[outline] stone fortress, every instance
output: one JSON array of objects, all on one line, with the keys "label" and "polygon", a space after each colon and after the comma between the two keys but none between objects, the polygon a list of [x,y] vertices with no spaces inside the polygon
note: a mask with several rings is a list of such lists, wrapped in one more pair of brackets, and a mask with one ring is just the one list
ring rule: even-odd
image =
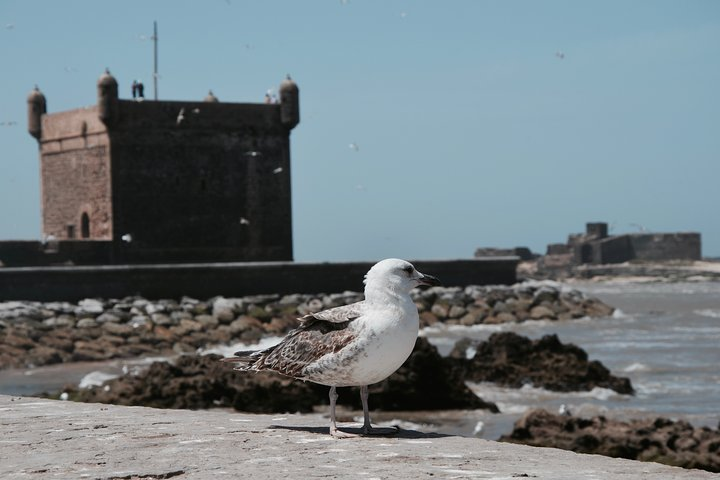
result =
[{"label": "stone fortress", "polygon": [[547,248],[547,255],[570,255],[574,264],[611,264],[632,261],[701,260],[701,234],[694,232],[653,233],[644,232],[613,235],[608,235],[608,224],[603,222],[592,222],[586,224],[586,232],[582,234],[570,234],[566,243],[549,244]]},{"label": "stone fortress", "polygon": [[290,132],[299,122],[299,89],[289,76],[279,87],[279,104],[223,103],[211,93],[202,101],[140,101],[119,99],[117,80],[107,71],[98,79],[96,105],[48,115],[45,96],[36,87],[28,97],[28,132],[39,141],[43,232],[45,241],[0,241],[0,261],[4,266],[73,265],[249,261],[288,261],[293,260],[290,167]]},{"label": "stone fortress", "polygon": [[[362,291],[362,277],[374,262],[296,263],[293,256],[290,147],[290,133],[299,122],[299,88],[289,77],[279,86],[279,102],[253,103],[223,103],[210,93],[203,101],[120,100],[117,80],[107,71],[97,80],[97,103],[93,106],[48,114],[45,96],[36,88],[28,96],[28,130],[39,144],[43,235],[43,241],[0,241],[0,300],[74,300],[99,297],[110,298],[139,295],[155,298],[199,297],[354,291]],[[516,280],[517,256],[447,260],[413,260],[416,266],[442,278],[446,285],[513,284]]]}]

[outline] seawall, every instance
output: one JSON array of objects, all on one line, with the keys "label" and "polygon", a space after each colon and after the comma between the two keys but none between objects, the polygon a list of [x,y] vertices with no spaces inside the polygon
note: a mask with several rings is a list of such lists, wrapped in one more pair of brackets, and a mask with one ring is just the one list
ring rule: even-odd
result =
[{"label": "seawall", "polygon": [[230,412],[170,410],[68,402],[31,398],[0,396],[0,445],[0,479],[86,478],[108,480],[132,479],[303,478],[378,478],[385,479],[462,478],[617,479],[709,479],[718,477],[708,472],[592,455],[584,455],[558,449],[529,447],[483,440],[403,430],[393,437],[362,437],[337,440],[328,435],[327,420],[316,416],[284,415],[254,415]]},{"label": "seawall", "polygon": [[[233,263],[157,264],[45,267],[0,267],[0,300],[75,301],[85,298],[120,298],[132,295],[139,295],[149,298],[179,298],[184,295],[199,298],[209,298],[219,295],[228,297],[272,293],[280,294],[355,291],[363,291],[363,277],[374,262],[305,263],[301,262],[245,262]],[[445,286],[511,284],[516,282],[517,257],[491,257],[470,259],[412,261],[418,270],[439,277]]]}]

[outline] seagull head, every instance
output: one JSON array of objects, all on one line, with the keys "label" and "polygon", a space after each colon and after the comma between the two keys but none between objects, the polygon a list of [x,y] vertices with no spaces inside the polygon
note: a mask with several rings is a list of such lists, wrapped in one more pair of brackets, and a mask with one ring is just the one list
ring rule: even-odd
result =
[{"label": "seagull head", "polygon": [[440,281],[436,277],[424,274],[416,270],[414,266],[409,262],[399,259],[390,258],[381,261],[375,264],[368,272],[365,277],[365,282],[366,298],[369,289],[380,288],[384,288],[403,293],[408,293],[414,288],[421,285],[432,286],[440,285]]}]

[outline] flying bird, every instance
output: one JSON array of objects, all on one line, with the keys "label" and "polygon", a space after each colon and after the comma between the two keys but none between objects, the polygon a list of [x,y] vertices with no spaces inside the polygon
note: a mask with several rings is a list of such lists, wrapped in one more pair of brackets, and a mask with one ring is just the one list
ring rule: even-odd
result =
[{"label": "flying bird", "polygon": [[440,285],[438,278],[418,272],[411,263],[398,259],[385,259],[374,265],[365,276],[365,300],[299,317],[300,326],[289,332],[279,344],[263,350],[241,351],[221,361],[237,364],[236,371],[272,371],[304,381],[309,381],[330,387],[330,434],[337,438],[353,436],[337,429],[335,410],[338,387],[359,386],[364,418],[362,434],[387,433],[371,426],[368,404],[368,385],[382,381],[398,369],[410,355],[416,342],[419,326],[418,310],[409,294],[412,289],[420,285]]},{"label": "flying bird", "polygon": [[359,144],[358,146],[355,142],[349,144],[349,148],[355,150],[357,153],[359,150]]},{"label": "flying bird", "polygon": [[184,108],[181,108],[176,119],[176,124],[179,125],[185,118],[184,114],[185,112]]},{"label": "flying bird", "polygon": [[563,59],[565,58],[565,54],[563,52],[559,51],[558,50],[555,54],[556,57],[562,60]]}]

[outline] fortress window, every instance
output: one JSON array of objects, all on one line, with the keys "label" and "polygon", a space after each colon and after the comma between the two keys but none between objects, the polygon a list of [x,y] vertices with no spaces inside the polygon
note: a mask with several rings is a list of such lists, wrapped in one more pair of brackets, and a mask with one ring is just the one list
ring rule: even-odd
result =
[{"label": "fortress window", "polygon": [[75,225],[71,224],[67,224],[69,225],[66,225],[67,237],[69,239],[74,239],[75,237]]},{"label": "fortress window", "polygon": [[81,234],[82,238],[89,238],[90,236],[90,223],[88,214],[84,212],[82,215],[81,220]]}]

